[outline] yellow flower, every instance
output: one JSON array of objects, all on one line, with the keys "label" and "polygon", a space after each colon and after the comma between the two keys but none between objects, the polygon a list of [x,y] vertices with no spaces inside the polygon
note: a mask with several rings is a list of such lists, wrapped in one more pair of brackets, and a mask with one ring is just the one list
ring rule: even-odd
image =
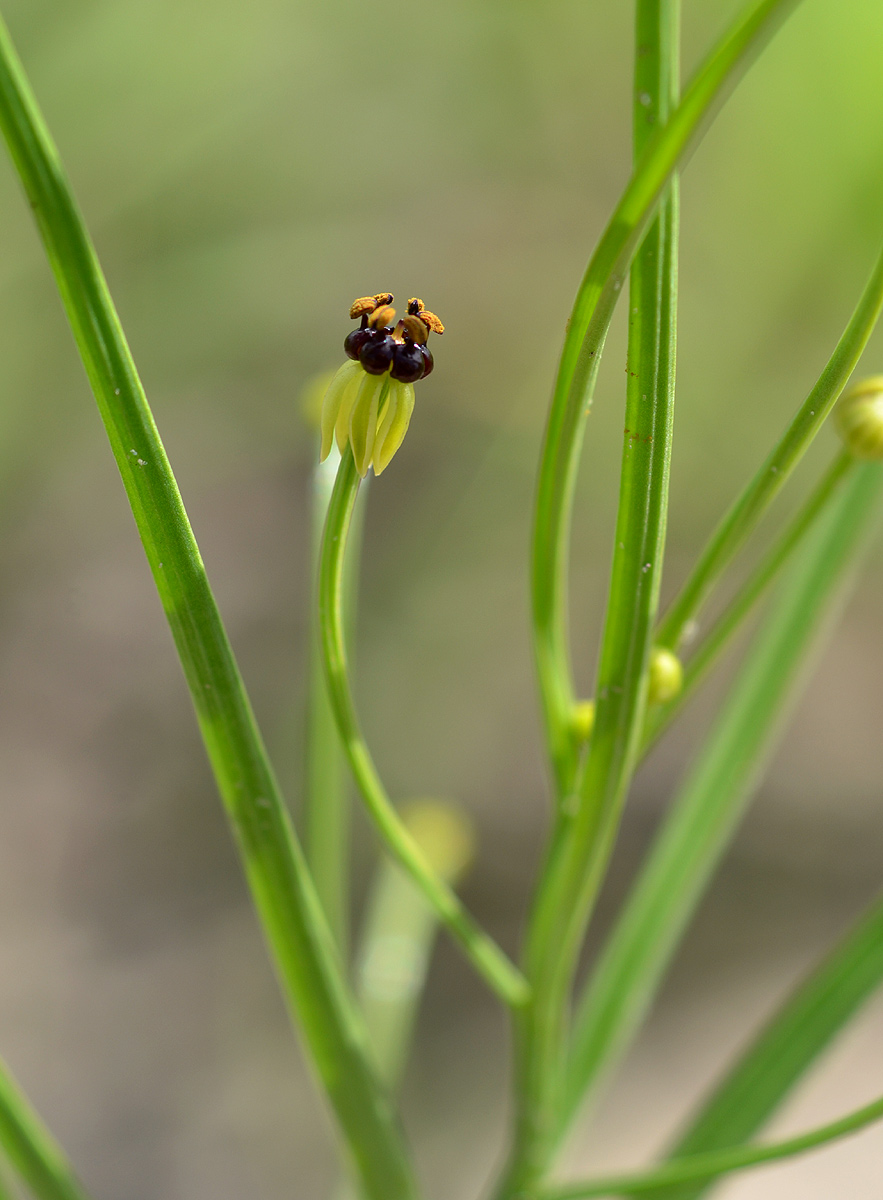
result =
[{"label": "yellow flower", "polygon": [[358,298],[350,308],[350,317],[361,320],[360,327],[347,336],[344,344],[348,359],[331,379],[322,401],[320,461],[326,460],[335,439],[341,452],[350,443],[358,472],[363,478],[372,466],[377,476],[386,469],[404,439],[414,408],[414,382],[430,373],[433,367],[433,357],[426,344],[430,332],[443,333],[444,326],[416,297],[409,301],[407,315],[396,324],[391,293],[380,293],[372,297]]}]

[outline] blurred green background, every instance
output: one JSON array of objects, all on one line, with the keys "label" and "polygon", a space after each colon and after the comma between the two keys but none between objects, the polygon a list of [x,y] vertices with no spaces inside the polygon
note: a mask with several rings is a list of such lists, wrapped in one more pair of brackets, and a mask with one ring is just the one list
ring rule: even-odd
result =
[{"label": "blurred green background", "polygon": [[[301,422],[297,396],[315,373],[338,365],[352,297],[385,289],[421,297],[447,324],[403,450],[370,494],[358,646],[360,698],[380,766],[395,796],[450,795],[475,817],[482,851],[465,893],[472,907],[513,950],[545,821],[546,800],[527,631],[527,533],[539,439],[563,327],[584,265],[629,169],[631,4],[586,0],[487,0],[401,5],[295,0],[15,0],[2,6],[95,238],[260,718],[295,808],[300,787],[312,432]],[[0,1013],[0,1046],[100,1200],[269,1200],[326,1196],[333,1165],[325,1119],[289,1033],[205,763],[179,670],[102,429],[25,204],[6,161],[0,167]],[[878,0],[806,0],[722,112],[684,175],[679,386],[666,593],[672,592],[713,523],[811,385],[847,319],[883,237],[883,9]],[[575,1137],[571,1159],[585,1167],[629,1165],[658,1147],[733,1048],[880,883],[883,556],[878,547],[646,1031],[592,1132]],[[406,1118],[434,1199],[474,1197],[499,1153],[505,1112],[506,1028],[493,1003],[446,943],[440,944],[405,1092]],[[579,679],[589,690],[606,586],[624,401],[624,323],[620,314],[608,344],[587,441],[574,532],[573,608]],[[878,1198],[883,1135],[872,1132],[799,1165],[768,1169],[720,1189],[731,1200],[780,1196]],[[883,1010],[877,1003],[815,1072],[775,1128],[801,1128],[878,1093]],[[711,711],[712,685],[639,776],[601,916],[608,919]],[[738,9],[731,0],[684,0],[686,74]],[[835,447],[827,429],[769,524],[774,530]],[[375,855],[373,835],[360,824],[355,857],[360,897]],[[883,338],[875,337],[861,369],[883,370]]]}]

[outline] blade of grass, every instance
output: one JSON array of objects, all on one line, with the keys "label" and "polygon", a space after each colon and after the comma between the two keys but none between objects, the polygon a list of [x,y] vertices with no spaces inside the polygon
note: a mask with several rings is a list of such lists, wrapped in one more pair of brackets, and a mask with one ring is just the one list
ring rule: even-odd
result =
[{"label": "blade of grass", "polygon": [[809,664],[810,653],[833,618],[880,508],[883,471],[877,464],[860,464],[837,493],[785,581],[774,608],[758,634],[720,716],[669,813],[584,990],[575,1021],[569,1063],[562,1127],[571,1119],[582,1096],[598,1086],[623,1055],[644,1018],[686,926],[748,802],[773,749],[789,705]]},{"label": "blade of grass", "polygon": [[[677,179],[672,178],[653,222],[631,266],[629,304],[628,383],[615,547],[596,692],[595,722],[590,743],[586,786],[600,795],[596,806],[617,807],[628,788],[643,720],[646,697],[646,669],[657,612],[666,523],[674,402],[676,339],[678,207]],[[517,1031],[517,1121],[510,1175],[514,1188],[541,1172],[547,1161],[561,1081],[570,963],[557,938],[561,912],[544,904],[546,894],[557,904],[556,877],[578,837],[579,811],[565,801],[559,808],[549,857],[528,930],[524,960],[535,999],[519,1020]],[[634,154],[639,162],[650,139],[676,106],[679,87],[679,0],[637,0],[633,92]],[[582,790],[581,808],[585,809],[587,792]],[[587,844],[584,840],[574,852],[583,853]]]},{"label": "blade of grass", "polygon": [[435,873],[401,819],[383,785],[361,731],[349,679],[342,608],[343,584],[348,535],[360,480],[350,446],[343,453],[328,510],[319,566],[319,616],[323,661],[331,704],[350,767],[369,813],[386,848],[416,883],[440,920],[461,947],[476,970],[503,1001],[512,1006],[524,1005],[530,993],[525,979],[497,945],[474,920],[449,886]]},{"label": "blade of grass", "polygon": [[0,127],[32,208],[85,367],[87,371],[186,676],[209,759],[234,832],[252,894],[290,1009],[298,1016],[312,1063],[329,1097],[365,1191],[372,1200],[415,1200],[417,1188],[393,1107],[369,1063],[366,1034],[344,980],[334,945],[265,751],[176,484],[94,250],[50,136],[5,27],[0,22]]},{"label": "blade of grass", "polygon": [[567,630],[567,565],[570,516],[582,437],[603,346],[625,273],[651,221],[657,201],[673,172],[685,161],[705,122],[800,0],[762,0],[742,13],[708,56],[667,121],[650,140],[588,264],[568,322],[544,436],[537,486],[532,544],[531,581],[534,650],[548,748],[559,796],[566,792],[573,765],[571,722],[574,698]]},{"label": "blade of grass", "polygon": [[702,1180],[704,1186],[714,1179],[724,1175],[805,1153],[860,1131],[883,1117],[883,1097],[834,1121],[792,1138],[765,1146],[752,1146],[705,1153],[673,1161],[652,1171],[641,1174],[627,1174],[554,1187],[540,1192],[541,1200],[582,1200],[586,1198],[616,1195],[651,1195],[660,1200],[671,1185]]},{"label": "blade of grass", "polygon": [[[802,1076],[857,1011],[883,983],[883,898],[879,898],[846,934],[823,962],[802,982],[744,1052],[702,1106],[671,1153],[671,1159],[728,1148],[746,1141],[761,1128]],[[704,1192],[704,1187],[676,1189],[665,1200],[694,1200]]]},{"label": "blade of grass", "polygon": [[748,615],[786,565],[834,494],[857,463],[848,451],[842,449],[781,535],[748,577],[690,657],[684,668],[682,689],[676,697],[648,713],[641,747],[643,755],[670,724],[719,658]]},{"label": "blade of grass", "polygon": [[819,378],[783,435],[723,519],[660,624],[656,640],[658,645],[677,650],[687,629],[723,572],[760,520],[797,465],[828,415],[858,362],[883,308],[883,254],[882,250],[871,276],[843,334]]},{"label": "blade of grass", "polygon": [[39,1116],[30,1104],[6,1064],[0,1060],[0,1142],[9,1160],[38,1200],[89,1200],[88,1194],[76,1177],[64,1153],[47,1130]]}]

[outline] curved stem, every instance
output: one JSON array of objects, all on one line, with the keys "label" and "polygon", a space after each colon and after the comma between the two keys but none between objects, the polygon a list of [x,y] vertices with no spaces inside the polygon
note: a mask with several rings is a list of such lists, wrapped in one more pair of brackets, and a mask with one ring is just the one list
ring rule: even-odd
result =
[{"label": "curved stem", "polygon": [[590,1197],[605,1197],[615,1195],[642,1195],[675,1185],[705,1181],[737,1171],[794,1156],[815,1149],[854,1133],[883,1118],[883,1098],[879,1098],[839,1119],[792,1138],[764,1146],[746,1146],[700,1154],[671,1162],[650,1172],[615,1176],[545,1189],[538,1194],[540,1200],[585,1200]]},{"label": "curved stem", "polygon": [[707,675],[753,608],[789,561],[821,513],[827,506],[851,472],[857,468],[858,463],[848,451],[842,449],[785,530],[745,581],[685,664],[682,690],[674,699],[648,714],[642,740],[641,753],[646,753],[673,720]]},{"label": "curved stem", "polygon": [[348,676],[342,607],[344,564],[348,532],[360,481],[350,446],[345,447],[329,506],[321,552],[319,572],[319,615],[322,654],[330,698],[337,725],[354,778],[385,847],[415,881],[438,916],[490,987],[510,1006],[523,1005],[529,997],[529,989],[523,976],[494,942],[473,920],[452,890],[435,873],[397,813],[383,785],[361,731]]},{"label": "curved stem", "polygon": [[660,624],[656,639],[657,644],[676,651],[686,631],[727,566],[756,526],[807,450],[859,361],[883,308],[883,253],[882,249],[873,271],[853,314],[831,357],[805,401],[772,451],[725,516]]},{"label": "curved stem", "polygon": [[572,500],[581,443],[603,346],[626,271],[651,221],[658,200],[673,171],[684,161],[712,108],[719,103],[799,0],[761,0],[741,16],[710,54],[667,121],[650,140],[592,256],[577,293],[565,336],[545,433],[537,486],[532,544],[531,584],[534,649],[548,748],[559,796],[565,794],[573,777],[575,754],[569,728],[574,696],[567,632],[567,554]]},{"label": "curved stem", "polygon": [[[310,591],[311,613],[304,784],[304,818],[307,860],[324,910],[342,957],[346,961],[349,936],[350,879],[348,870],[351,820],[350,776],[329,700],[319,646],[318,618],[312,600],[317,588],[319,554],[326,515],[339,463],[336,445],[324,462],[317,464],[313,472],[311,538],[312,587]],[[361,491],[354,520],[344,600],[346,627],[352,631],[358,591],[358,564],[366,493]]]},{"label": "curved stem", "polygon": [[333,942],[257,726],[184,506],[95,252],[51,138],[4,25],[0,21],[0,127],[30,202],[126,491],[187,680],[203,739],[288,1005],[298,1019],[314,1067],[330,1099],[365,1194],[373,1200],[413,1200],[419,1193],[395,1112],[369,1061],[366,1032],[346,984]]}]

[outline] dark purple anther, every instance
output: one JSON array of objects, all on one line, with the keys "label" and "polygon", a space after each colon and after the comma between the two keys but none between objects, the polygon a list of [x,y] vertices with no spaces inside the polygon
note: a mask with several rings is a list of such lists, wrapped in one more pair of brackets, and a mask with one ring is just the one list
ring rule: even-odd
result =
[{"label": "dark purple anther", "polygon": [[403,343],[396,344],[391,371],[391,377],[405,383],[414,383],[425,375],[425,362],[421,347],[407,340]]},{"label": "dark purple anther", "polygon": [[393,338],[383,331],[362,345],[359,354],[359,361],[366,372],[375,375],[380,375],[387,371],[392,360],[396,344]]}]

